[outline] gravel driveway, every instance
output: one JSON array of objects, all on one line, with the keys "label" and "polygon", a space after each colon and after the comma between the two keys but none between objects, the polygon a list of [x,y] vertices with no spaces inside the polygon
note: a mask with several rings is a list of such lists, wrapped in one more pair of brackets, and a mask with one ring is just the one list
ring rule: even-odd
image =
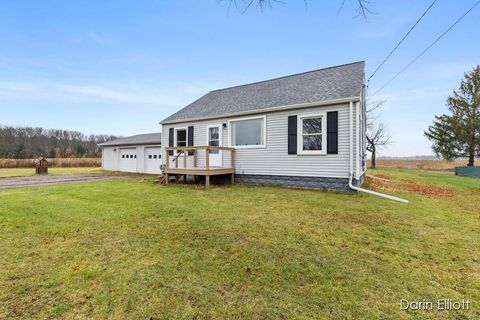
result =
[{"label": "gravel driveway", "polygon": [[107,175],[85,174],[66,174],[64,175],[42,175],[23,177],[0,178],[0,189],[8,189],[28,187],[49,185],[70,183],[87,182],[106,180],[119,179],[124,179],[130,177],[127,175]]}]

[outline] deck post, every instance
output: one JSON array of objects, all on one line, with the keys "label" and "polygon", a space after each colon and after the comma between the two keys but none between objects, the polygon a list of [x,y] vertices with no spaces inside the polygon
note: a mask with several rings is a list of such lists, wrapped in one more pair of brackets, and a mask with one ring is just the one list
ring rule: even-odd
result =
[{"label": "deck post", "polygon": [[209,168],[210,156],[209,149],[208,147],[204,150],[206,150],[206,169],[208,172]]},{"label": "deck post", "polygon": [[169,175],[167,172],[165,175],[165,185],[168,185],[169,181]]},{"label": "deck post", "polygon": [[166,149],[166,167],[168,170],[169,166],[169,151],[170,150]]},{"label": "deck post", "polygon": [[184,151],[184,169],[188,168],[187,167],[187,149],[182,150]]},{"label": "deck post", "polygon": [[235,183],[234,182],[234,178],[235,174],[233,173],[231,173],[231,184]]},{"label": "deck post", "polygon": [[207,174],[205,177],[205,186],[208,187],[210,186],[210,176]]}]

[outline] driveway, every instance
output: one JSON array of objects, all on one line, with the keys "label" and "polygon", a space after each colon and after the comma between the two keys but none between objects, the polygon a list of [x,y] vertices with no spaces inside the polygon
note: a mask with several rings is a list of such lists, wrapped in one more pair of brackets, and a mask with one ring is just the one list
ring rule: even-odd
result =
[{"label": "driveway", "polygon": [[71,183],[88,182],[105,180],[122,179],[129,178],[129,175],[108,175],[86,174],[67,174],[63,175],[42,175],[23,177],[0,178],[0,190],[5,189],[21,188],[26,187],[40,186],[60,184]]}]

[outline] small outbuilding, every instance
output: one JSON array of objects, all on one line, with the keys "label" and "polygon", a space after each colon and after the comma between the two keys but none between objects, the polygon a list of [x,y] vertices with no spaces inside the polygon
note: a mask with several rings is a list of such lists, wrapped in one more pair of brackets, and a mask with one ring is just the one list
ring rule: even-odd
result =
[{"label": "small outbuilding", "polygon": [[141,134],[117,139],[102,143],[98,145],[102,150],[102,169],[106,170],[139,173],[157,174],[161,173],[160,167],[162,163],[161,140],[161,133],[149,133],[147,134]]}]

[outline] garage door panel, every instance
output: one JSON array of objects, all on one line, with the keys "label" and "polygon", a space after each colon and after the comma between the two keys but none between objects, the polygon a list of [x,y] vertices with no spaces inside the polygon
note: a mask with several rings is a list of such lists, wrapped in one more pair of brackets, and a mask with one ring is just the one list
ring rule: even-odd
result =
[{"label": "garage door panel", "polygon": [[121,149],[120,150],[119,169],[120,171],[129,172],[136,172],[137,170],[137,152],[136,148],[123,148]]},{"label": "garage door panel", "polygon": [[150,173],[155,174],[160,173],[160,167],[162,163],[161,154],[161,147],[146,147],[145,149],[144,164],[144,170],[146,173]]}]

